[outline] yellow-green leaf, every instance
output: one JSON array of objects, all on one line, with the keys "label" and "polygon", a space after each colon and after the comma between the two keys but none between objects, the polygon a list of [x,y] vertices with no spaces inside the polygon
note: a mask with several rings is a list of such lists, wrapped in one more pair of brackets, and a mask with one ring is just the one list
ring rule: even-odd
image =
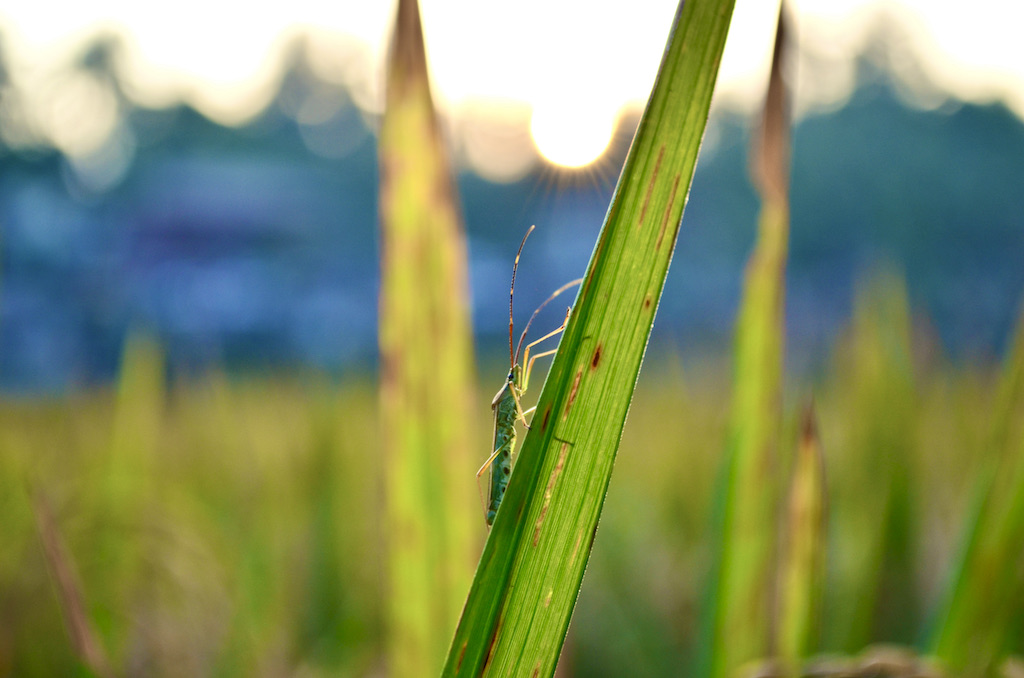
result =
[{"label": "yellow-green leaf", "polygon": [[380,302],[381,398],[381,430],[386,455],[387,531],[389,542],[389,669],[392,676],[424,676],[439,670],[472,574],[471,521],[477,518],[465,510],[473,501],[470,483],[464,481],[471,464],[471,344],[467,297],[466,248],[448,157],[431,99],[419,13],[415,0],[400,0],[389,62],[386,109],[380,132],[381,193],[380,197],[382,270]]}]

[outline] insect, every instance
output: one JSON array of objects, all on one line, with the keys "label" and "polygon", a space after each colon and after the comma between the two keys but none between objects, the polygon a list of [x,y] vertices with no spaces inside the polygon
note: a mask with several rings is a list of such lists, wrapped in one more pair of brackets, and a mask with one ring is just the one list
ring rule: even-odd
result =
[{"label": "insect", "polygon": [[[478,488],[481,476],[489,469],[490,477],[488,500],[485,506],[487,526],[492,525],[508,485],[511,473],[511,465],[516,439],[515,425],[518,419],[529,429],[525,416],[536,408],[523,412],[521,404],[522,395],[526,391],[532,369],[537,359],[555,353],[557,349],[541,352],[530,357],[531,348],[563,331],[569,316],[569,311],[559,327],[540,338],[523,346],[529,327],[540,312],[548,303],[565,291],[583,281],[578,279],[565,284],[549,296],[534,312],[524,328],[517,345],[513,349],[513,305],[515,278],[520,256],[526,240],[535,227],[531,226],[524,237],[514,260],[509,305],[509,335],[510,369],[505,383],[495,396],[491,405],[494,417],[494,434],[492,452],[477,473]],[[522,369],[519,359],[520,354],[526,367]]]}]

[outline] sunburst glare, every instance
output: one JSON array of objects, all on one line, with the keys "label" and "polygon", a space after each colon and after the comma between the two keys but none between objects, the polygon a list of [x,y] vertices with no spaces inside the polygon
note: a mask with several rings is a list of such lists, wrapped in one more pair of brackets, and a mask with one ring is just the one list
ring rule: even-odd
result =
[{"label": "sunburst glare", "polygon": [[617,111],[607,106],[582,107],[561,102],[545,102],[534,107],[530,125],[531,136],[540,154],[551,163],[568,168],[578,168],[591,164],[605,152],[611,142],[617,119]]}]

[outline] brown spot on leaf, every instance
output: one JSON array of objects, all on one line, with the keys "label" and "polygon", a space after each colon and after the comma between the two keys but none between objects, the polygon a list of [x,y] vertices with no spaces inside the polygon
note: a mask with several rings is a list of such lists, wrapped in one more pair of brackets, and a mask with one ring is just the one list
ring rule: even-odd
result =
[{"label": "brown spot on leaf", "polygon": [[672,243],[676,243],[678,239],[679,229],[680,231],[682,221],[680,218],[676,223],[673,234],[672,239]]},{"label": "brown spot on leaf", "polygon": [[481,675],[486,674],[489,664],[492,659],[501,626],[501,621],[499,620],[489,640],[487,652],[483,666],[481,668]]},{"label": "brown spot on leaf", "polygon": [[467,647],[468,641],[464,641],[461,647],[456,666],[455,670],[456,674],[460,671]]},{"label": "brown spot on leaf", "polygon": [[542,419],[540,429],[542,432],[546,430],[548,424],[549,418],[551,411],[551,405],[549,404],[545,409]]},{"label": "brown spot on leaf", "polygon": [[563,415],[563,420],[568,417],[569,412],[573,405],[577,395],[582,375],[582,368],[576,374],[569,396]]},{"label": "brown spot on leaf", "polygon": [[668,222],[672,214],[681,175],[676,174],[673,181],[669,199],[662,217],[658,238],[656,244],[656,250],[660,250]]},{"label": "brown spot on leaf", "polygon": [[581,540],[582,535],[579,534],[574,544],[572,553],[570,559],[570,563],[574,563],[577,558],[581,544],[582,538]]},{"label": "brown spot on leaf", "polygon": [[539,535],[549,507],[552,494],[558,478],[563,470],[568,450],[570,446],[567,442],[562,442],[558,459],[552,472],[545,490],[542,508],[535,525],[532,541],[532,545],[534,548],[538,545],[539,539]]},{"label": "brown spot on leaf", "polygon": [[647,294],[644,299],[644,307],[645,309],[649,309],[651,307],[652,303],[652,299],[650,294]]},{"label": "brown spot on leaf", "polygon": [[651,178],[648,184],[637,225],[638,230],[644,221],[649,202],[659,173],[660,167],[665,151],[665,145],[662,145],[659,150]]},{"label": "brown spot on leaf", "polygon": [[591,362],[591,370],[596,370],[599,364],[602,350],[602,346],[599,342],[594,352]]},{"label": "brown spot on leaf", "polygon": [[549,506],[547,501],[545,500],[540,513],[536,522],[531,544],[533,548],[537,548],[539,541],[539,535],[546,516],[547,511]]}]

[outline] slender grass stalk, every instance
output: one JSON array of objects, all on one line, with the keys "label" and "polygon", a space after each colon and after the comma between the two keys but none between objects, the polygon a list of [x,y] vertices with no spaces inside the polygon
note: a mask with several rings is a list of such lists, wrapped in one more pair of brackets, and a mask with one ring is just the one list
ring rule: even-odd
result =
[{"label": "slender grass stalk", "polygon": [[1024,578],[1020,567],[1024,554],[1024,438],[1018,430],[1015,441],[1014,423],[1024,407],[1024,311],[1019,318],[1014,344],[1005,361],[994,407],[988,446],[991,462],[981,476],[975,509],[966,524],[962,554],[951,575],[946,600],[938,616],[930,644],[933,651],[950,670],[967,677],[989,675],[994,669],[1008,639],[1013,613],[1019,613],[1019,601],[1024,589]]},{"label": "slender grass stalk", "polygon": [[379,148],[381,172],[381,291],[380,296],[381,420],[385,451],[389,550],[389,641],[390,671],[392,676],[424,676],[439,670],[472,572],[471,521],[479,518],[473,511],[471,447],[472,351],[467,299],[466,248],[450,165],[431,98],[419,12],[415,0],[400,0],[388,64],[386,112],[380,130]]},{"label": "slender grass stalk", "polygon": [[916,593],[913,585],[912,560],[916,542],[912,527],[911,463],[916,442],[917,401],[911,358],[909,301],[901,277],[881,271],[858,292],[851,335],[839,346],[837,372],[846,418],[852,423],[848,444],[830,468],[833,489],[830,495],[834,519],[830,530],[835,536],[829,576],[834,578],[826,608],[844,612],[830,620],[825,647],[853,654],[875,641],[913,643],[916,624]]},{"label": "slender grass stalk", "polygon": [[777,626],[775,637],[775,653],[792,676],[803,661],[814,651],[820,627],[824,578],[826,511],[824,462],[812,407],[808,406],[802,417],[801,433],[797,453],[792,472],[784,528],[785,539],[780,557]]},{"label": "slender grass stalk", "polygon": [[[110,654],[115,665],[121,663],[127,646],[127,620],[111,602],[125,591],[134,591],[146,585],[145,567],[147,555],[141,540],[126,537],[151,517],[158,500],[160,459],[158,452],[166,409],[165,357],[157,340],[143,332],[135,332],[126,338],[119,373],[109,442],[106,448],[92,451],[102,460],[97,467],[97,482],[86,486],[96,502],[95,523],[89,551],[80,554],[85,576],[94,599],[108,602],[92,609],[92,618],[101,635],[108,640]],[[101,563],[106,575],[94,587],[89,580],[90,563]]]},{"label": "slender grass stalk", "polygon": [[621,434],[670,261],[701,140],[733,6],[732,0],[689,0],[678,10],[651,98],[642,117],[569,320],[546,381],[507,492],[490,533],[445,666],[444,675],[549,676],[554,672],[594,539]]},{"label": "slender grass stalk", "polygon": [[48,570],[58,599],[65,627],[73,649],[83,665],[96,676],[108,678],[114,675],[111,665],[96,629],[88,613],[82,586],[70,553],[61,535],[50,502],[40,489],[33,491],[33,506],[39,536]]},{"label": "slender grass stalk", "polygon": [[758,143],[752,148],[751,169],[762,200],[757,243],[749,261],[736,333],[733,400],[725,463],[724,503],[720,512],[721,550],[717,569],[711,643],[704,649],[711,652],[710,675],[718,678],[730,675],[741,665],[769,654],[776,553],[778,504],[781,482],[777,449],[781,423],[781,383],[783,352],[784,275],[787,257],[789,224],[789,137],[785,87],[782,75],[785,33],[781,10],[772,68]]},{"label": "slender grass stalk", "polygon": [[141,503],[151,499],[157,450],[166,397],[165,362],[162,349],[154,338],[141,333],[129,335],[124,347],[118,382],[105,488],[102,499],[116,512],[134,513]]}]

